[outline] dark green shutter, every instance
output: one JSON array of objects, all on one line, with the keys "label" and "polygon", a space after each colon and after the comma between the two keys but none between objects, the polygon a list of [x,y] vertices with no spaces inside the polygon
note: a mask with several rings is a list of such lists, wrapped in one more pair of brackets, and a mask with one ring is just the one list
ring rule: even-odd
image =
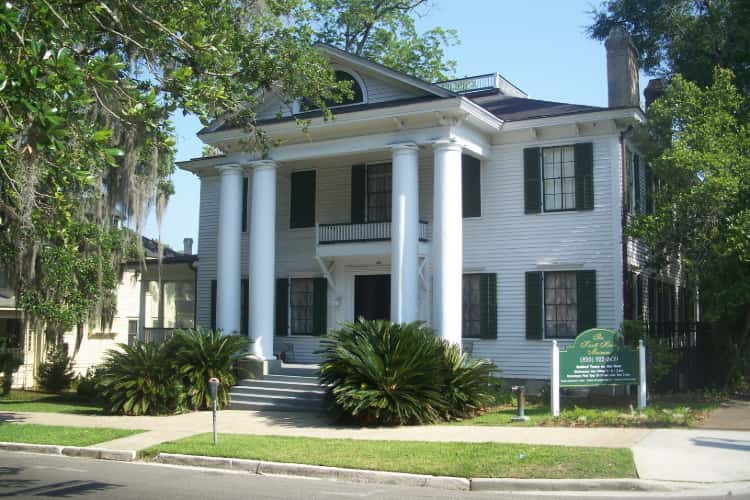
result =
[{"label": "dark green shutter", "polygon": [[525,213],[540,213],[542,206],[542,196],[541,198],[542,185],[540,161],[541,148],[528,148],[524,149],[524,184],[525,206]]},{"label": "dark green shutter", "polygon": [[629,149],[625,148],[625,168],[623,174],[624,193],[623,194],[623,203],[624,213],[630,213],[631,193],[632,160],[632,154]]},{"label": "dark green shutter", "polygon": [[285,278],[276,280],[275,301],[275,335],[279,337],[286,336],[288,332],[288,280]]},{"label": "dark green shutter", "polygon": [[578,333],[594,327],[595,329],[597,320],[596,315],[596,272],[590,270],[576,271],[577,301],[577,323]]},{"label": "dark green shutter", "polygon": [[217,281],[212,279],[211,283],[210,302],[210,326],[211,330],[216,330],[216,316],[217,294]]},{"label": "dark green shutter", "polygon": [[645,183],[646,191],[645,189],[646,205],[646,213],[650,214],[654,212],[653,193],[653,186],[652,171],[649,166],[645,166]]},{"label": "dark green shutter", "polygon": [[526,338],[533,340],[541,340],[543,337],[543,303],[542,272],[527,272],[525,276],[526,310]]},{"label": "dark green shutter", "polygon": [[463,217],[481,217],[481,193],[480,160],[467,155],[462,155],[462,193]]},{"label": "dark green shutter", "polygon": [[315,223],[316,180],[316,171],[303,171],[301,172],[292,172],[290,179],[290,228],[298,228],[313,227]]},{"label": "dark green shutter", "polygon": [[480,274],[480,338],[489,339],[497,339],[497,281],[496,274]]},{"label": "dark green shutter", "polygon": [[243,335],[248,335],[249,323],[249,280],[246,278],[241,279],[241,297],[240,295],[241,302],[240,306],[241,308],[241,318],[240,333]]},{"label": "dark green shutter", "polygon": [[326,278],[314,278],[313,283],[313,335],[325,335],[327,331],[327,291],[328,283]]},{"label": "dark green shutter", "polygon": [[351,223],[361,223],[365,222],[366,204],[366,170],[364,165],[353,165],[351,171]]},{"label": "dark green shutter", "polygon": [[575,157],[576,210],[590,210],[594,208],[593,158],[593,143],[578,143],[574,145]]},{"label": "dark green shutter", "polygon": [[634,180],[633,178],[634,200],[634,213],[639,214],[641,210],[641,195],[640,172],[640,158],[638,155],[634,155],[633,162],[633,172]]},{"label": "dark green shutter", "polygon": [[635,305],[633,299],[633,288],[634,274],[631,270],[624,273],[624,284],[623,291],[624,295],[623,306],[624,306],[623,313],[623,318],[627,320],[637,319],[634,316],[634,311]]},{"label": "dark green shutter", "polygon": [[635,283],[637,295],[635,317],[634,319],[642,320],[643,316],[643,279],[642,274],[637,274]]},{"label": "dark green shutter", "polygon": [[657,311],[656,280],[650,275],[647,282],[648,296],[648,320],[651,325],[651,328],[655,328],[656,317]]},{"label": "dark green shutter", "polygon": [[249,185],[248,187],[249,180],[247,177],[243,177],[242,200],[241,228],[242,232],[247,232],[248,214],[248,195]]}]

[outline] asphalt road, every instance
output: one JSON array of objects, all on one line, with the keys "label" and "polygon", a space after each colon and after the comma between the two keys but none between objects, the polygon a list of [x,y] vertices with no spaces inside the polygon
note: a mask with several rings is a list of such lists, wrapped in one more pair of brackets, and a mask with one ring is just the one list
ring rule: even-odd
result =
[{"label": "asphalt road", "polygon": [[[435,489],[346,483],[332,481],[256,475],[150,464],[111,462],[78,458],[16,453],[4,453],[0,458],[0,497],[25,498],[104,498],[108,500],[131,499],[187,500],[194,499],[305,499],[370,498],[399,500],[429,498],[482,499],[519,498],[519,494],[494,492],[452,492]],[[662,493],[650,495],[624,493],[616,496],[600,494],[584,495],[587,499],[688,497]],[[582,498],[582,494],[566,494],[522,495],[525,499]],[[689,499],[716,498],[716,496],[690,494]],[[736,494],[730,498],[744,498]]]}]

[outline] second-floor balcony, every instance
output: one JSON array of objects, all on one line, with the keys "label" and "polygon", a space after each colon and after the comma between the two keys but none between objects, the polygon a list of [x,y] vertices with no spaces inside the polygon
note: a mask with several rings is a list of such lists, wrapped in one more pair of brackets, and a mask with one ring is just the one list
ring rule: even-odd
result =
[{"label": "second-floor balcony", "polygon": [[[325,256],[369,254],[390,254],[390,246],[392,226],[392,222],[370,222],[366,223],[352,223],[318,224],[316,228],[316,238],[319,256]],[[431,239],[430,226],[426,221],[420,221],[418,238],[420,243],[420,253],[425,253],[427,244]]]}]

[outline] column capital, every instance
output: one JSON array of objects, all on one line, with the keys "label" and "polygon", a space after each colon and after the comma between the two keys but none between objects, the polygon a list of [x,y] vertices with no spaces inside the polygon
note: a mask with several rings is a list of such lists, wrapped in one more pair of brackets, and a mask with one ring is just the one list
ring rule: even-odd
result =
[{"label": "column capital", "polygon": [[275,160],[265,159],[267,160],[259,160],[248,162],[247,165],[249,169],[257,171],[264,170],[272,169],[276,169],[278,165]]},{"label": "column capital", "polygon": [[405,152],[418,151],[419,147],[416,143],[410,142],[406,142],[402,143],[396,143],[391,145],[391,149],[394,154]]},{"label": "column capital", "polygon": [[436,151],[459,151],[459,152],[463,151],[462,145],[458,143],[453,140],[447,139],[441,139],[433,142],[433,149]]},{"label": "column capital", "polygon": [[219,171],[221,175],[242,174],[242,167],[237,163],[227,163],[223,164],[214,167]]}]

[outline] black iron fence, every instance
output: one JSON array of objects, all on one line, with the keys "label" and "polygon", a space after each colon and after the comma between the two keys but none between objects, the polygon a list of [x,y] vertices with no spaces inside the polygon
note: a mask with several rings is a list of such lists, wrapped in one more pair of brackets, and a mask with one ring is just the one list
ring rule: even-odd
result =
[{"label": "black iron fence", "polygon": [[673,354],[672,358],[674,362],[669,373],[659,379],[656,383],[655,389],[675,391],[704,388],[709,381],[706,375],[710,372],[711,352],[711,329],[709,324],[697,322],[656,322],[644,324],[646,336],[656,345],[651,348],[653,352],[658,346]]}]

